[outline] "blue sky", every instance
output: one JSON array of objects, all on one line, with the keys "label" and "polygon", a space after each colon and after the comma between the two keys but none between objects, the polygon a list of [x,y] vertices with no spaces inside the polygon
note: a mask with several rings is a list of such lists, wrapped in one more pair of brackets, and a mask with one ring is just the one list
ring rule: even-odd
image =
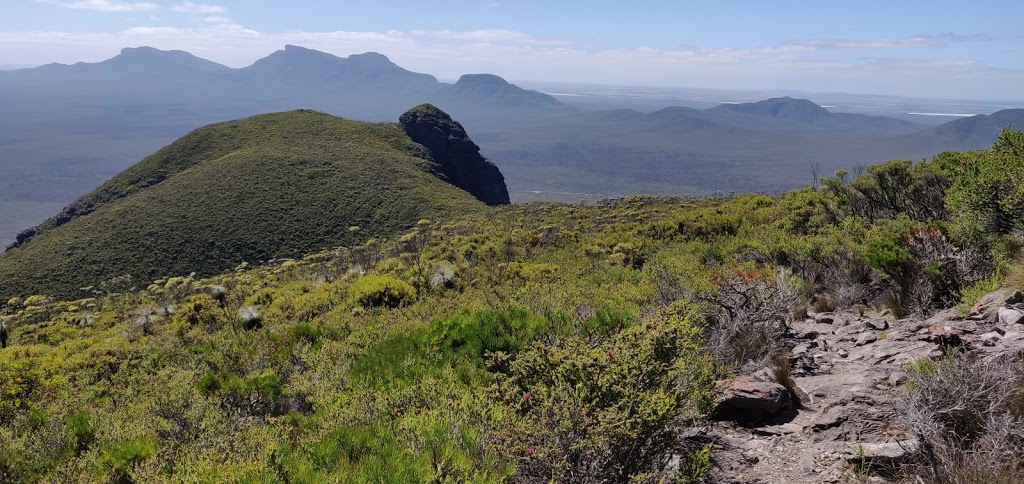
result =
[{"label": "blue sky", "polygon": [[233,67],[245,66],[290,42],[343,56],[369,51],[383,52],[403,67],[449,79],[469,72],[491,72],[509,79],[739,89],[790,89],[973,99],[1024,100],[1024,2],[1018,1],[746,1],[681,1],[447,0],[443,2],[368,0],[331,1],[241,0],[190,2],[175,0],[3,0],[0,22],[0,65],[36,65],[51,62],[99,61],[115,55],[121,47],[148,45],[164,49],[181,49]]}]

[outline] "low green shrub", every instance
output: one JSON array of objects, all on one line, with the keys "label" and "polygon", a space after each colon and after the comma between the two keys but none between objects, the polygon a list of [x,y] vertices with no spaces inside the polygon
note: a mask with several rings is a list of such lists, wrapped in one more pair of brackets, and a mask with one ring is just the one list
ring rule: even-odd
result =
[{"label": "low green shrub", "polygon": [[361,306],[369,308],[376,307],[396,308],[409,303],[415,298],[416,290],[410,284],[390,276],[374,275],[368,275],[360,278],[352,284],[351,293],[354,301]]}]

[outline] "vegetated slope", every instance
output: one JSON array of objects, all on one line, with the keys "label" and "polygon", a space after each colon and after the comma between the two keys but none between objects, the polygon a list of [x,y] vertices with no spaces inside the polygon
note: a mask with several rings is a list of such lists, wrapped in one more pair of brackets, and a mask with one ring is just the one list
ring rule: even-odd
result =
[{"label": "vegetated slope", "polygon": [[431,159],[430,152],[411,140],[400,125],[354,122],[311,111],[299,111],[258,116],[201,128],[143,160],[68,207],[63,214],[46,222],[27,242],[0,255],[0,295],[39,293],[66,296],[108,279],[130,273],[139,285],[165,274],[198,272],[209,275],[241,263],[301,255],[312,250],[391,234],[440,213],[460,213],[483,205],[468,193],[452,185],[443,174],[443,166]]},{"label": "vegetated slope", "polygon": [[[854,179],[840,172],[818,186],[781,194],[684,201],[678,198],[633,197],[588,204],[520,204],[421,223],[398,238],[343,247],[207,278],[169,277],[139,290],[63,302],[37,296],[0,301],[0,323],[7,323],[7,347],[0,350],[0,482],[217,482],[228,479],[251,482],[843,482],[877,471],[900,482],[979,482],[946,478],[952,473],[988,476],[986,482],[1021,482],[1024,451],[1019,348],[1024,347],[1024,310],[987,302],[973,323],[937,309],[973,304],[1001,284],[1024,290],[1020,261],[1024,223],[1024,133],[1006,130],[991,150],[942,154],[926,162],[893,161],[871,167]],[[981,368],[956,355],[974,351]],[[710,419],[738,419],[743,425],[716,425]]]}]

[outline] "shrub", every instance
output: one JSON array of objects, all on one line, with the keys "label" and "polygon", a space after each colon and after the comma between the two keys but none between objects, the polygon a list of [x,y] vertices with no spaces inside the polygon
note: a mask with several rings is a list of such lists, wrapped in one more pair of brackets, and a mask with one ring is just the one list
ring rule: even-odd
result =
[{"label": "shrub", "polygon": [[222,315],[222,311],[217,302],[210,296],[205,294],[201,294],[190,297],[179,309],[173,316],[173,323],[182,324],[192,327],[200,327],[209,332],[215,331],[220,325],[220,320]]},{"label": "shrub", "polygon": [[[515,429],[514,444],[510,449],[519,460],[520,477],[529,482],[624,482],[666,479],[674,472],[667,468],[670,455],[679,450],[683,443],[682,432],[687,426],[704,420],[714,402],[712,362],[701,351],[700,330],[685,316],[667,310],[639,324],[628,328],[595,347],[576,337],[565,338],[552,344],[535,342],[512,362],[510,375],[499,387],[506,402],[517,410],[522,420]],[[698,474],[706,472],[707,455],[696,452],[681,459],[681,467]]]},{"label": "shrub", "polygon": [[774,275],[766,271],[750,271],[735,269],[730,277],[720,276],[716,278],[717,292],[698,296],[712,308],[707,323],[707,336],[705,347],[722,369],[729,371],[747,372],[761,368],[782,349],[781,337],[799,299],[789,279],[790,275],[783,270]]},{"label": "shrub", "polygon": [[511,306],[500,310],[488,310],[460,315],[439,321],[427,338],[444,353],[470,356],[481,360],[491,353],[500,352],[511,355],[518,353],[524,346],[550,328],[547,321],[542,317],[522,308]]},{"label": "shrub", "polygon": [[364,307],[378,307],[397,308],[410,302],[415,298],[416,291],[410,284],[389,276],[373,275],[368,275],[358,279],[351,287],[351,293],[355,302]]},{"label": "shrub", "polygon": [[245,306],[239,309],[238,314],[238,318],[242,325],[246,330],[253,330],[262,327],[263,322],[261,313],[257,307],[249,305],[251,306]]},{"label": "shrub", "polygon": [[275,411],[278,397],[282,396],[283,390],[281,381],[275,370],[266,370],[243,378],[231,372],[209,372],[202,377],[197,385],[200,392],[208,396],[215,396],[219,399],[221,407],[227,412],[240,418],[256,416],[265,416],[271,414]]},{"label": "shrub", "polygon": [[992,237],[1007,234],[1022,228],[1024,217],[1024,171],[1024,132],[1007,129],[1002,131],[991,150],[959,154],[955,153],[944,154],[943,161],[953,180],[946,201],[951,213],[955,233],[963,240],[973,242],[984,242]]},{"label": "shrub", "polygon": [[65,420],[65,424],[71,437],[71,447],[77,456],[85,451],[92,443],[95,438],[95,431],[94,426],[87,411],[82,411],[71,415]]},{"label": "shrub", "polygon": [[958,355],[940,361],[913,365],[908,376],[907,391],[898,407],[906,409],[902,416],[904,426],[920,440],[919,461],[906,472],[926,475],[929,482],[968,483],[986,482],[997,483],[1024,482],[1024,366],[1017,357],[1005,357],[987,360]]},{"label": "shrub", "polygon": [[155,456],[157,452],[157,443],[154,439],[140,438],[110,445],[101,458],[101,464],[112,473],[114,482],[133,482],[130,476],[131,470],[138,464]]}]

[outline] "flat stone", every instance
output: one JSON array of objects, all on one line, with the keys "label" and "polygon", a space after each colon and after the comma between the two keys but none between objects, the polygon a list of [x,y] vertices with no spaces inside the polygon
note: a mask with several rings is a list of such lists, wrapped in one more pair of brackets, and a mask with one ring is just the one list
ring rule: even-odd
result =
[{"label": "flat stone", "polygon": [[806,329],[793,332],[793,338],[800,340],[814,340],[818,338],[820,334],[818,331],[811,329]]},{"label": "flat stone", "polygon": [[999,309],[997,313],[998,323],[1005,325],[1015,325],[1024,323],[1024,311],[1016,308],[1005,307]]},{"label": "flat stone", "polygon": [[889,374],[888,380],[889,384],[894,387],[898,386],[905,382],[908,377],[907,373],[900,371],[895,371]]},{"label": "flat stone", "polygon": [[990,332],[982,335],[978,338],[981,340],[983,346],[990,347],[994,346],[1002,339],[1002,335],[997,332]]},{"label": "flat stone", "polygon": [[815,322],[819,324],[832,324],[835,320],[835,313],[828,312],[826,313],[819,313],[816,315],[814,317]]},{"label": "flat stone", "polygon": [[761,427],[755,431],[756,434],[765,435],[790,435],[800,433],[803,428],[799,425],[791,422],[785,424]]},{"label": "flat stone", "polygon": [[889,328],[889,324],[887,321],[879,319],[866,319],[865,322],[867,326],[875,330],[881,331]]},{"label": "flat stone", "polygon": [[873,343],[878,340],[877,334],[873,332],[864,332],[859,335],[856,341],[855,346],[863,346],[868,344]]},{"label": "flat stone", "polygon": [[848,461],[856,465],[864,463],[881,464],[896,464],[902,461],[919,449],[919,442],[915,439],[903,440],[905,441],[881,443],[868,443],[850,444],[848,457]]}]

